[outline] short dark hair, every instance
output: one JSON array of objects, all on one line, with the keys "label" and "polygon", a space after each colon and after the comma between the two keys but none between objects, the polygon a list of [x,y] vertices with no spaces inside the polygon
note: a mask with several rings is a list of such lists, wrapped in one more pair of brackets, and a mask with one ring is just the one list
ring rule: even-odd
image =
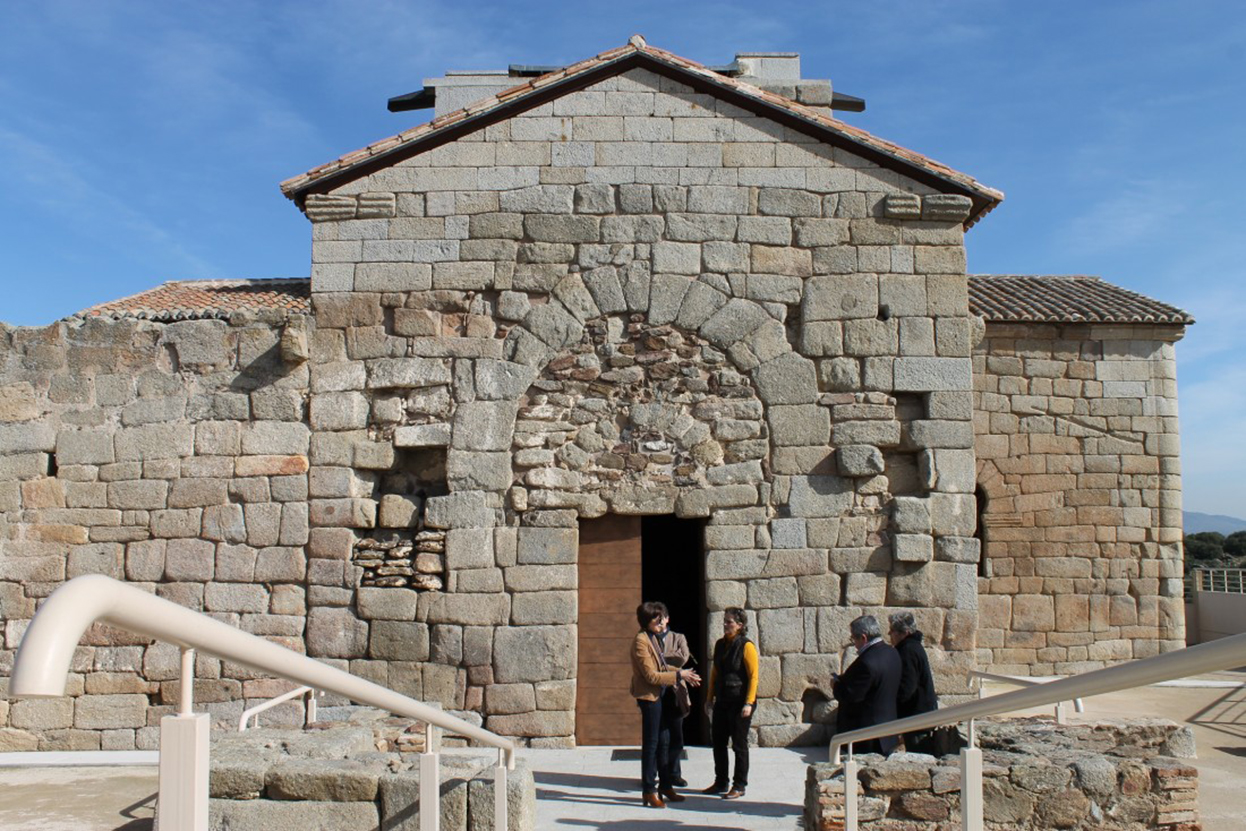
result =
[{"label": "short dark hair", "polygon": [[657,601],[648,601],[640,604],[637,608],[637,617],[641,630],[647,629],[650,623],[656,619],[669,616],[668,610],[664,603]]},{"label": "short dark hair", "polygon": [[741,626],[742,633],[747,634],[747,618],[745,612],[741,607],[733,607],[724,608],[724,616],[733,620]]}]

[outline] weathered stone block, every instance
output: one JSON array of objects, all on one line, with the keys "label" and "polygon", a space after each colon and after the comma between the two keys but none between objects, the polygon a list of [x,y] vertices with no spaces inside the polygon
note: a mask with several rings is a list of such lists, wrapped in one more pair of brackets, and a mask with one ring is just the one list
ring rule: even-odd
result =
[{"label": "weathered stone block", "polygon": [[505,594],[454,594],[429,593],[421,596],[417,616],[421,621],[433,624],[449,624],[469,626],[484,626],[505,624],[509,618],[510,596]]},{"label": "weathered stone block", "polygon": [[791,478],[790,490],[788,504],[793,516],[809,518],[822,517],[839,517],[847,513],[853,502],[854,487],[850,480],[833,476],[804,476],[798,475]]},{"label": "weathered stone block", "polygon": [[446,532],[446,565],[450,570],[492,568],[495,564],[493,541],[494,530],[490,528],[474,528],[470,529],[453,529]]},{"label": "weathered stone block", "polygon": [[[849,604],[863,606],[881,606],[887,598],[887,579],[885,575],[871,572],[855,572],[844,575],[845,595],[845,601]],[[847,632],[847,627],[843,626],[843,631]]]},{"label": "weathered stone block", "polygon": [[849,445],[837,448],[835,454],[838,471],[842,476],[873,476],[883,473],[885,469],[885,464],[881,451],[876,447],[868,445]]},{"label": "weathered stone block", "polygon": [[930,535],[932,528],[929,500],[923,498],[898,496],[894,500],[892,512],[892,525],[895,531],[900,534],[921,534]]},{"label": "weathered stone block", "polygon": [[543,565],[576,563],[578,556],[578,532],[574,529],[552,528],[519,528],[517,556],[520,565]]},{"label": "weathered stone block", "polygon": [[368,620],[386,620],[409,621],[415,619],[418,593],[409,589],[401,588],[360,587],[356,594],[356,601],[359,617]]},{"label": "weathered stone block", "polygon": [[350,610],[341,608],[313,607],[308,614],[305,641],[308,655],[313,657],[334,658],[364,658],[368,643],[368,625],[357,618]]},{"label": "weathered stone block", "polygon": [[348,831],[352,829],[381,827],[377,806],[371,802],[322,802],[312,801],[211,799],[209,803],[210,827],[213,831],[247,828],[251,831],[288,831],[292,828],[315,828],[324,831]]},{"label": "weathered stone block", "polygon": [[142,694],[112,694],[110,695],[87,695],[77,698],[74,708],[74,726],[80,729],[101,730],[143,727],[146,723],[147,707],[148,703],[147,696]]},{"label": "weathered stone block", "polygon": [[366,397],[358,392],[347,392],[333,393],[325,392],[311,397],[310,422],[313,429],[333,431],[361,429],[367,426],[369,403]]},{"label": "weathered stone block", "polygon": [[375,659],[405,661],[426,661],[429,656],[429,633],[427,624],[398,620],[374,620],[370,626],[369,656]]},{"label": "weathered stone block", "polygon": [[524,626],[540,624],[575,624],[578,618],[578,600],[576,591],[540,591],[518,593],[513,596],[511,607],[511,625]]},{"label": "weathered stone block", "polygon": [[509,452],[477,452],[454,449],[448,450],[446,466],[447,480],[454,491],[505,491],[512,483],[512,475],[511,457]]},{"label": "weathered stone block", "polygon": [[425,503],[425,523],[427,527],[439,529],[458,528],[489,527],[495,525],[495,514],[493,509],[488,506],[484,492],[475,491],[428,498]]},{"label": "weathered stone block", "polygon": [[325,527],[371,528],[376,526],[376,503],[373,499],[357,498],[345,498],[343,499],[311,499],[309,506],[310,521],[315,525]]},{"label": "weathered stone block", "polygon": [[802,321],[835,320],[876,317],[878,312],[878,277],[866,274],[816,276],[806,281],[804,299],[802,305]]},{"label": "weathered stone block", "polygon": [[[777,549],[803,549],[807,547],[807,524],[805,518],[792,518],[788,519],[773,519],[770,523],[770,531],[771,545]],[[742,526],[745,528],[751,530],[751,526]]]},{"label": "weathered stone block", "polygon": [[576,639],[574,626],[523,626],[512,628],[499,628],[494,635],[493,659],[494,677],[498,683],[533,682],[567,679],[573,676],[576,664]]},{"label": "weathered stone block", "polygon": [[451,380],[450,371],[441,359],[412,357],[410,358],[384,358],[367,361],[368,376],[367,385],[369,389],[383,389],[387,388],[412,389],[449,384]]},{"label": "weathered stone block", "polygon": [[927,534],[915,533],[897,533],[892,536],[893,556],[897,562],[915,562],[919,563],[930,562],[934,557],[934,539]]},{"label": "weathered stone block", "polygon": [[922,200],[922,219],[930,221],[941,221],[962,222],[967,218],[972,208],[972,201],[969,197],[955,194],[933,194],[925,196]]}]

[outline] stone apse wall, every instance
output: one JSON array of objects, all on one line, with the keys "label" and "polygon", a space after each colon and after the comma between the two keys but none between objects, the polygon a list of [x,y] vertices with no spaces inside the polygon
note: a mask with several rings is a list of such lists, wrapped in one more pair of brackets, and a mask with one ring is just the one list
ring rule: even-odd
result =
[{"label": "stone apse wall", "polygon": [[[645,71],[635,69],[306,200],[314,232],[309,577],[318,587],[307,649],[454,707],[482,708],[487,727],[542,743],[565,743],[574,731],[578,521],[611,513],[705,517],[708,610],[739,604],[750,610],[762,655],[761,741],[780,744],[802,735],[802,700],[811,688],[825,692],[852,616],[912,606],[927,632],[945,691],[961,690],[972,658],[977,589],[970,343],[962,230],[970,200],[932,192],[860,159]],[[444,529],[444,573],[422,567],[420,551]],[[420,690],[401,662],[427,659]],[[354,590],[359,568],[369,586]]]},{"label": "stone apse wall", "polygon": [[1184,647],[1181,493],[1174,343],[1183,330],[1169,326],[990,324],[975,353],[975,425],[984,539],[983,577],[980,581],[979,660],[1001,671],[1025,674],[1066,674]]}]

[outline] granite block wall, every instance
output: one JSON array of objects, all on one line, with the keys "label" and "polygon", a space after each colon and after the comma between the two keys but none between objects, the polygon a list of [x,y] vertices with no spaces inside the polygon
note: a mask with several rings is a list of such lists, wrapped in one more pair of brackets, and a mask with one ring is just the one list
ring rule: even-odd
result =
[{"label": "granite block wall", "polygon": [[[35,329],[0,328],[0,614],[5,629],[0,672],[7,677],[23,632],[40,601],[65,580],[87,573],[105,574],[301,651],[306,607],[304,544],[308,541],[306,393],[306,319],[275,314],[162,324],[139,321],[87,320]],[[158,718],[172,710],[178,695],[178,648],[98,625],[90,630],[75,656],[66,699],[10,701],[0,708],[0,745],[6,749],[126,749],[155,747]],[[210,657],[197,659],[196,700],[219,717],[237,719],[247,699],[268,698],[286,687]]]},{"label": "granite block wall", "polygon": [[316,330],[312,338],[308,650],[450,707],[482,710],[487,727],[541,744],[567,744],[574,732],[578,520],[610,512],[708,518],[705,559],[709,610],[742,604],[753,618],[763,662],[759,740],[777,744],[820,737],[821,726],[802,723],[809,701],[826,695],[850,618],[906,606],[919,612],[945,692],[960,692],[973,657],[977,594],[970,350],[976,323],[968,314],[962,230],[970,204],[646,70],[630,70],[305,200],[313,228],[312,283]]},{"label": "granite block wall", "polygon": [[1164,326],[991,324],[975,353],[975,425],[984,548],[978,640],[980,662],[1004,672],[1026,674],[1067,674],[1185,646],[1182,576],[1181,495],[1174,344],[1182,330]]}]

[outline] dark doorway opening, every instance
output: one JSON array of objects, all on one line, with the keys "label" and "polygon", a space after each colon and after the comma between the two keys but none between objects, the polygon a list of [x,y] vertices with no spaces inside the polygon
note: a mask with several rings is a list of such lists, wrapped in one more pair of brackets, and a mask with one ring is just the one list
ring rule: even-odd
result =
[{"label": "dark doorway opening", "polygon": [[[709,666],[708,648],[713,642],[706,630],[704,520],[679,519],[672,515],[643,516],[641,529],[642,551],[642,594],[645,601],[661,601],[668,607],[671,617],[671,628],[686,635],[695,662],[692,667],[708,682]],[[704,688],[692,690],[692,711],[684,723],[684,737],[686,745],[709,745],[709,724],[704,712]]]}]

